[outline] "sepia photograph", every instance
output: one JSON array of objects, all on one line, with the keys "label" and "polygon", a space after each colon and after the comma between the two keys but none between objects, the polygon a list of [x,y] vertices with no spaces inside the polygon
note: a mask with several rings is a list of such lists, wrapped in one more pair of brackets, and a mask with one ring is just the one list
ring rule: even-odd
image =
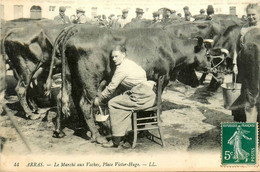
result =
[{"label": "sepia photograph", "polygon": [[260,0],[254,0],[91,0],[1,0],[0,84],[0,172],[77,171],[260,171],[259,160],[260,84]]}]

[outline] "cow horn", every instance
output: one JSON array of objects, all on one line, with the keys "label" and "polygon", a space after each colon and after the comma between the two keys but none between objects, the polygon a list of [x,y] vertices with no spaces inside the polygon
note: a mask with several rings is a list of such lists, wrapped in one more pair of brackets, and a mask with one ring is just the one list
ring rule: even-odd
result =
[{"label": "cow horn", "polygon": [[195,37],[198,39],[198,44],[200,47],[203,43],[203,38],[199,36]]},{"label": "cow horn", "polygon": [[227,56],[229,53],[229,51],[227,49],[221,48],[221,53],[225,53]]},{"label": "cow horn", "polygon": [[34,83],[30,82],[30,87],[33,88],[33,84]]},{"label": "cow horn", "polygon": [[34,83],[37,87],[38,84],[37,77],[34,81]]},{"label": "cow horn", "polygon": [[214,43],[214,40],[212,39],[204,39],[203,42],[206,43]]}]

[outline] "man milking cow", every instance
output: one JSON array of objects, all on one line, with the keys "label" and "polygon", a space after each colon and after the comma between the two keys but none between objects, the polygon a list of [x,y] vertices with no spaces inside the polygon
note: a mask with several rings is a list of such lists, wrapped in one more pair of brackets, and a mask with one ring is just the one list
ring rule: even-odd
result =
[{"label": "man milking cow", "polygon": [[112,95],[119,85],[122,85],[127,91],[109,100],[108,104],[110,115],[111,124],[112,130],[112,141],[103,144],[103,147],[118,147],[120,142],[127,132],[132,130],[131,119],[132,110],[138,110],[148,108],[154,106],[156,96],[153,90],[155,83],[154,81],[147,81],[146,73],[144,69],[133,61],[126,57],[126,50],[124,46],[116,45],[112,52],[113,62],[116,64],[116,69],[112,79],[108,86],[102,91],[101,95],[95,98],[94,103],[98,107],[104,99],[108,99]]},{"label": "man milking cow", "polygon": [[235,102],[236,105],[242,102],[243,106],[243,111],[233,111],[234,119],[236,120],[250,122],[256,122],[259,115],[259,86],[260,88],[259,79],[260,73],[259,65],[260,67],[259,61],[260,59],[259,54],[260,48],[259,50],[260,43],[259,39],[260,35],[260,6],[256,4],[249,4],[246,9],[248,19],[248,23],[242,27],[239,37],[237,45],[237,59],[234,55],[234,66],[233,70],[235,75],[238,75],[238,82],[241,82],[242,84],[241,94],[237,101],[238,103]]}]

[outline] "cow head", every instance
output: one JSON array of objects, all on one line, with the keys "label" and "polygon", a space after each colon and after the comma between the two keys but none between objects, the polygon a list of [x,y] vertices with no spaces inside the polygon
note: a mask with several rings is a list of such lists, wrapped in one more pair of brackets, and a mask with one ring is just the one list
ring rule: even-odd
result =
[{"label": "cow head", "polygon": [[194,47],[195,58],[196,70],[204,70],[210,67],[210,65],[208,57],[208,52],[209,52],[211,47],[207,45],[209,40],[203,40],[203,38],[199,37],[197,37],[197,43]]},{"label": "cow head", "polygon": [[[228,68],[227,69],[227,64],[232,63],[232,60],[230,60],[230,54],[228,50],[223,48],[212,48],[212,46],[214,43],[215,42],[211,39],[204,39],[203,42],[207,52],[206,55],[207,68],[205,69],[204,67],[204,71],[211,73],[223,72],[227,72]],[[200,38],[199,37],[199,42],[201,42]],[[195,49],[195,54],[196,52],[196,47]]]},{"label": "cow head", "polygon": [[213,47],[209,53],[210,55],[211,61],[219,61],[224,58],[225,59],[221,65],[223,70],[225,70],[221,72],[228,72],[232,70],[233,66],[233,59],[236,53],[236,42],[238,41],[241,28],[241,26],[237,25],[232,25],[228,27],[227,27],[225,31],[221,34],[218,35],[214,40],[214,42]]},{"label": "cow head", "polygon": [[211,65],[211,66],[208,71],[208,72],[212,73],[217,73],[221,72],[222,73],[226,73],[230,72],[233,66],[232,59],[233,54],[232,52],[230,53],[227,49],[223,48],[211,48],[211,49],[208,54],[208,59]]}]

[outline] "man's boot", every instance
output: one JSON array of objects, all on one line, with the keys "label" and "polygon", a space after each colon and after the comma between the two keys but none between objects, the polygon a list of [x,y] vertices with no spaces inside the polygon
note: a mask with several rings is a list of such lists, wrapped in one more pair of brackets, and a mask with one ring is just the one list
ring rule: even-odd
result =
[{"label": "man's boot", "polygon": [[122,138],[120,135],[119,137],[113,136],[112,139],[113,140],[111,140],[107,143],[102,144],[103,147],[108,148],[117,148],[119,145],[122,139]]}]

